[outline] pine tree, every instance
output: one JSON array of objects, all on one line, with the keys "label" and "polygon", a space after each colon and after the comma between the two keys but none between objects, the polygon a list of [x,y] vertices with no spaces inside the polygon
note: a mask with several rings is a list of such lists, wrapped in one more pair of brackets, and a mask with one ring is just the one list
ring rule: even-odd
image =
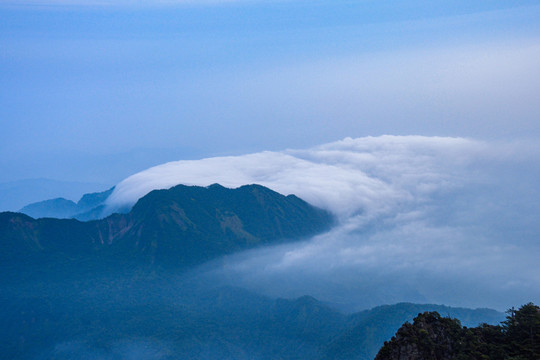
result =
[{"label": "pine tree", "polygon": [[509,316],[507,316],[507,320],[503,322],[503,329],[506,335],[508,347],[507,351],[510,356],[525,359],[535,360],[540,359],[540,307],[532,303],[529,303],[522,306],[516,311],[513,309],[509,310]]}]

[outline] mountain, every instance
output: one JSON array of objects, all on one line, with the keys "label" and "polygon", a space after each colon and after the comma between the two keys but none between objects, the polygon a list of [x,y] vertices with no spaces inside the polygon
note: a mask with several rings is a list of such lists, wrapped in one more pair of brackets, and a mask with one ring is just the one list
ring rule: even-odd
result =
[{"label": "mountain", "polygon": [[333,222],[332,216],[327,212],[312,206],[293,195],[285,196],[259,185],[247,185],[232,190],[216,184],[208,187],[186,186],[180,185],[167,190],[155,190],[140,199],[128,214],[114,214],[102,220],[83,222],[73,219],[32,218],[20,213],[0,213],[0,261],[11,262],[29,258],[50,262],[55,259],[64,262],[76,261],[93,262],[106,260],[117,263],[127,262],[137,265],[153,265],[185,268],[233,252],[268,244],[274,244],[306,237],[329,229]]},{"label": "mountain", "polygon": [[63,198],[58,198],[34,203],[27,205],[18,211],[34,218],[41,218],[45,217],[56,218],[75,218],[84,221],[99,219],[101,215],[101,210],[103,209],[103,205],[108,196],[113,192],[114,187],[106,191],[86,194],[85,193],[77,203]]},{"label": "mountain", "polygon": [[47,217],[60,218],[69,218],[73,217],[73,215],[78,213],[78,208],[76,203],[70,200],[62,198],[53,199],[30,204],[26,206],[19,210],[19,212],[23,213],[35,218]]},{"label": "mountain", "polygon": [[[46,284],[27,283],[25,287],[18,284],[9,290],[9,301],[0,295],[0,348],[5,359],[80,359],[84,358],[123,359],[228,359],[232,360],[253,359],[265,360],[280,359],[306,359],[321,360],[329,358],[325,351],[334,340],[356,328],[364,327],[365,331],[357,333],[354,345],[358,347],[369,345],[375,352],[349,359],[372,360],[382,344],[370,337],[374,323],[369,326],[362,319],[373,318],[374,313],[383,326],[394,333],[400,325],[392,326],[396,321],[395,315],[404,307],[400,304],[386,306],[386,313],[374,308],[359,314],[346,315],[308,296],[292,299],[275,299],[255,294],[243,289],[202,284],[197,277],[185,280],[169,276],[129,278],[111,274],[99,278],[90,273],[73,281],[52,281]],[[415,305],[420,309],[427,310],[434,305]],[[480,321],[482,317],[477,310],[468,310],[473,314],[478,312]]]},{"label": "mountain", "polygon": [[61,197],[69,199],[74,199],[79,197],[85,193],[96,191],[106,188],[104,184],[91,182],[79,182],[61,181],[49,179],[39,178],[37,179],[27,179],[0,183],[0,211],[16,211],[28,204],[33,203],[47,199],[57,198]]},{"label": "mountain", "polygon": [[385,341],[389,339],[404,322],[412,321],[416,314],[427,311],[436,311],[442,314],[458,318],[465,324],[469,326],[475,326],[483,322],[494,324],[499,322],[504,318],[503,314],[491,309],[475,309],[457,308],[440,305],[426,304],[401,303],[393,305],[387,305],[376,307],[368,311],[362,311],[351,316],[349,328],[324,347],[324,359],[346,360],[361,359],[372,359]]},{"label": "mountain", "polygon": [[167,190],[152,191],[138,201],[129,213],[112,215],[102,220],[80,221],[75,219],[33,218],[21,213],[0,213],[0,336],[0,357],[17,360],[30,359],[113,359],[118,358],[170,360],[175,359],[315,359],[373,359],[377,351],[405,321],[410,320],[419,312],[435,309],[444,313],[453,314],[470,323],[498,320],[502,315],[492,310],[458,309],[435,305],[400,304],[383,306],[350,315],[342,313],[310,296],[293,299],[274,299],[242,289],[221,286],[215,280],[201,275],[199,264],[245,249],[300,239],[329,229],[334,221],[331,215],[292,195],[285,196],[259,185],[247,185],[232,190],[216,184],[207,187],[180,185]]},{"label": "mountain", "polygon": [[437,359],[441,360],[464,359],[483,359],[502,360],[506,359],[535,360],[540,359],[540,308],[532,303],[521,306],[518,311],[510,310],[506,320],[500,325],[496,326],[484,324],[474,328],[463,327],[458,319],[453,319],[449,317],[442,317],[436,312],[425,312],[418,315],[412,324],[407,323],[400,327],[395,336],[381,348],[374,360],[422,360]]}]

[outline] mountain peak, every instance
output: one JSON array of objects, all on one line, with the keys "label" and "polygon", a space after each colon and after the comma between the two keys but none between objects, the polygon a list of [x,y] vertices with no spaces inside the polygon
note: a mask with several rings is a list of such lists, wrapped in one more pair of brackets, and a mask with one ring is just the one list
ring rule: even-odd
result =
[{"label": "mountain peak", "polygon": [[325,211],[314,207],[297,197],[287,197],[260,185],[248,185],[233,189],[214,184],[208,187],[179,185],[166,190],[154,190],[139,200],[128,214],[116,214],[99,221],[83,222],[74,220],[44,219],[35,220],[28,218],[24,226],[14,227],[13,223],[5,221],[0,224],[0,233],[5,232],[11,234],[0,247],[20,247],[18,254],[24,253],[25,244],[40,244],[44,252],[63,253],[68,247],[70,255],[93,258],[97,255],[127,260],[136,264],[152,264],[168,267],[184,267],[194,265],[227,254],[258,246],[274,244],[304,238],[329,229],[333,221],[331,215]]}]

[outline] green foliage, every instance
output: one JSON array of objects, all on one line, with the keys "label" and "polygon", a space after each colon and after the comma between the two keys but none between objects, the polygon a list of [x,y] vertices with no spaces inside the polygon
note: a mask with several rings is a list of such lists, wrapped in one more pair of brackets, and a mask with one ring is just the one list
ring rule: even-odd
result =
[{"label": "green foliage", "polygon": [[398,331],[395,338],[383,345],[375,360],[392,360],[407,352],[421,355],[418,359],[456,359],[460,360],[479,359],[502,360],[540,360],[540,308],[532,303],[528,303],[517,310],[512,309],[508,311],[508,315],[501,325],[495,326],[483,324],[474,328],[462,328],[457,320],[448,318],[444,319],[437,313],[424,313],[415,318],[413,324],[404,324]]},{"label": "green foliage", "polygon": [[[102,220],[85,222],[69,219],[40,218],[36,220],[22,214],[12,213],[0,213],[0,261],[18,263],[32,256],[41,257],[38,261],[53,263],[74,261],[88,263],[110,262],[127,263],[131,266],[145,266],[175,268],[186,268],[230,253],[264,245],[300,239],[329,229],[333,221],[330,214],[307,203],[292,195],[284,196],[260,185],[249,185],[234,189],[229,189],[216,184],[208,187],[186,186],[180,185],[167,190],[153,191],[139,200],[129,214],[115,214]],[[92,205],[101,200],[104,194],[94,194],[80,199],[83,204]]]},{"label": "green foliage", "polygon": [[474,310],[462,308],[453,308],[441,305],[400,303],[398,304],[381,306],[355,314],[351,317],[350,327],[323,348],[324,359],[340,360],[361,359],[373,359],[383,344],[392,337],[404,322],[411,322],[419,312],[433,311],[460,319],[462,323],[468,326],[475,326],[484,322],[495,324],[504,319],[504,315],[496,311],[488,309],[478,309]]},{"label": "green foliage", "polygon": [[520,307],[519,310],[510,309],[508,312],[507,320],[503,322],[502,329],[507,340],[506,351],[511,357],[520,357],[524,359],[535,360],[540,359],[540,307],[532,303],[528,303]]}]

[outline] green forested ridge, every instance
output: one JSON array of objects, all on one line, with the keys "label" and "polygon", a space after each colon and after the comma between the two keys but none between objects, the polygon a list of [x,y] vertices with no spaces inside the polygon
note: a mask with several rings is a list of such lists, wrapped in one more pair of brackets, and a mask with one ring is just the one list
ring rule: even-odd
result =
[{"label": "green forested ridge", "polygon": [[293,195],[285,196],[258,185],[249,185],[234,189],[228,189],[216,184],[208,187],[186,186],[180,185],[167,190],[156,190],[141,198],[129,214],[115,214],[102,220],[83,222],[72,219],[33,218],[17,213],[0,213],[0,260],[4,263],[18,263],[22,260],[42,261],[50,263],[56,261],[67,262],[71,261],[98,262],[108,259],[115,262],[129,261],[134,264],[155,265],[166,267],[185,267],[201,263],[219,256],[261,245],[299,239],[329,229],[333,221],[330,214],[309,204]]},{"label": "green forested ridge", "polygon": [[376,360],[416,360],[431,359],[444,360],[448,359],[467,360],[472,359],[509,360],[540,360],[540,308],[531,302],[520,307],[517,311],[513,309],[508,311],[508,317],[499,325],[489,325],[485,324],[472,328],[462,327],[459,320],[448,317],[442,317],[436,312],[426,312],[418,315],[412,324],[407,323],[402,326],[391,340],[385,343],[377,355]]}]

